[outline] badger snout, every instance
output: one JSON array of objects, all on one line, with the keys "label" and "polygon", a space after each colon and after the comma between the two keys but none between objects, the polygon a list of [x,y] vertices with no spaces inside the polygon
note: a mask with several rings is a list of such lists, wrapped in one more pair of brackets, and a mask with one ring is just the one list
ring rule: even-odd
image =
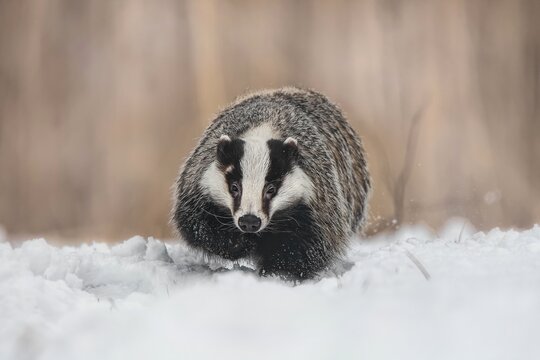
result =
[{"label": "badger snout", "polygon": [[251,214],[246,214],[248,215],[241,216],[238,220],[238,225],[241,231],[249,233],[254,233],[260,230],[262,222],[260,218],[255,215]]}]

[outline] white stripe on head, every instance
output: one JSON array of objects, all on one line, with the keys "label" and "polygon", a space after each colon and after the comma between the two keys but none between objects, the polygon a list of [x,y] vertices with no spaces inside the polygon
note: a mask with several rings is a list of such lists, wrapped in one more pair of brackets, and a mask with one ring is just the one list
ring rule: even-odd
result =
[{"label": "white stripe on head", "polygon": [[296,204],[299,200],[303,200],[310,202],[313,197],[313,184],[311,180],[300,167],[295,166],[291,172],[285,176],[277,194],[272,200],[270,204],[270,219],[276,211],[285,209]]},{"label": "white stripe on head", "polygon": [[265,142],[255,142],[247,140],[244,147],[244,156],[240,163],[242,171],[242,194],[240,206],[237,212],[239,216],[251,214],[261,217],[265,216],[262,213],[262,194],[265,184],[265,178],[270,165],[269,151]]},{"label": "white stripe on head", "polygon": [[241,139],[245,141],[244,148],[244,155],[240,162],[240,166],[242,171],[242,195],[239,209],[234,216],[236,223],[242,215],[253,214],[261,219],[262,223],[261,229],[267,225],[268,219],[263,210],[263,201],[262,196],[265,185],[265,179],[270,167],[270,159],[267,141],[277,136],[269,124],[264,124],[250,130],[241,136]]},{"label": "white stripe on head", "polygon": [[216,161],[213,161],[210,165],[205,171],[202,176],[201,183],[203,191],[212,197],[217,203],[226,207],[232,209],[233,205],[233,201],[230,195],[228,188],[227,182],[224,175],[218,168]]}]

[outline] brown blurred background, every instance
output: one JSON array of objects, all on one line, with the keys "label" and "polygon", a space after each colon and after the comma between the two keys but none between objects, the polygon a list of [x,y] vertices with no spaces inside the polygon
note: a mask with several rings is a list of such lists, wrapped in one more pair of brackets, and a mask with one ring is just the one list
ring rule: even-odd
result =
[{"label": "brown blurred background", "polygon": [[135,234],[169,237],[170,188],[182,161],[216,111],[246,91],[292,84],[319,90],[340,104],[365,141],[375,185],[371,206],[369,234],[395,223],[424,222],[436,228],[451,216],[465,216],[479,228],[527,226],[540,221],[540,2],[535,0],[505,1],[399,1],[387,0],[357,1],[90,1],[0,0],[0,222],[11,235],[34,234],[77,240],[88,238],[117,239]]}]

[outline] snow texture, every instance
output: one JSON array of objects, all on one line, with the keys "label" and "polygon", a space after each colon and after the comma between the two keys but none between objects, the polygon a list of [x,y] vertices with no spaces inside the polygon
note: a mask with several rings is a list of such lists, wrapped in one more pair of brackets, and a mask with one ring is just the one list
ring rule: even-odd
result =
[{"label": "snow texture", "polygon": [[421,226],[404,228],[394,234],[367,241],[355,240],[344,262],[317,281],[294,284],[271,278],[258,278],[248,265],[208,262],[176,242],[166,243],[137,236],[115,246],[98,243],[73,247],[53,247],[41,238],[15,246],[0,238],[0,359],[310,359],[540,359],[540,226],[524,231],[494,229],[486,233],[476,232],[464,220],[454,220],[437,233]]}]

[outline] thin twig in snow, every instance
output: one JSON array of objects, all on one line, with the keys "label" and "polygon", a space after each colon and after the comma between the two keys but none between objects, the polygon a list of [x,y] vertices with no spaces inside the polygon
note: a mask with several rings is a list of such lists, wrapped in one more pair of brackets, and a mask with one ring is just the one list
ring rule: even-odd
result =
[{"label": "thin twig in snow", "polygon": [[460,231],[458,239],[458,241],[456,242],[461,243],[463,232],[465,228],[466,224],[465,220],[463,223],[463,225]]},{"label": "thin twig in snow", "polygon": [[431,276],[423,265],[409,250],[405,250],[406,254],[411,261],[416,265],[423,275],[424,276],[426,280],[430,280]]}]

